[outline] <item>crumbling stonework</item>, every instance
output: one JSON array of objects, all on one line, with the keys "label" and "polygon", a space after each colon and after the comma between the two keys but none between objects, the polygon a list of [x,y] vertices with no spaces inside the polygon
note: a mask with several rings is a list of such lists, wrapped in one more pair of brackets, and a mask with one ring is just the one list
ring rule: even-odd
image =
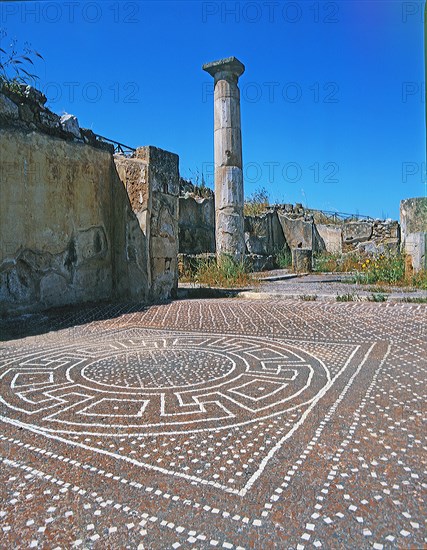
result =
[{"label": "crumbling stonework", "polygon": [[[28,310],[81,302],[128,298],[145,299],[148,285],[143,255],[145,240],[114,167],[110,153],[82,144],[73,143],[36,132],[25,133],[13,128],[0,130],[1,146],[0,177],[1,181],[0,220],[1,245],[0,250],[0,310],[5,311],[24,309]],[[126,243],[131,243],[138,252],[130,262],[126,256]]]},{"label": "crumbling stonework", "polygon": [[133,211],[137,217],[142,232],[146,239],[146,258],[150,291],[149,295],[153,299],[165,299],[176,294],[178,279],[177,259],[178,251],[178,208],[179,178],[178,155],[151,146],[137,148],[134,157],[129,159],[118,155],[114,156],[118,173],[129,195]]},{"label": "crumbling stonework", "polygon": [[[284,249],[307,248],[316,253],[324,252],[337,253],[355,251],[368,254],[382,253],[387,251],[398,252],[400,245],[400,227],[398,221],[370,219],[356,221],[352,220],[328,223],[327,216],[303,208],[301,204],[294,205],[286,204],[272,207],[261,216],[245,216],[245,255],[257,270],[275,268],[274,257],[277,252]],[[180,252],[189,255],[216,251],[213,244],[215,233],[212,202],[205,202],[191,194],[186,193],[185,197],[180,198],[179,226],[180,230]],[[202,208],[209,213],[205,218]],[[205,207],[209,204],[209,210]]]},{"label": "crumbling stonework", "polygon": [[[24,87],[17,92],[0,93],[0,313],[27,311],[90,301],[119,300],[164,300],[175,293],[177,282],[178,191],[179,185],[178,156],[152,147],[144,147],[137,150],[135,159],[126,163],[120,180],[116,166],[122,168],[120,162],[113,163],[112,146],[98,140],[91,131],[80,129],[76,118],[70,115],[60,118],[44,107],[46,99],[40,92],[29,87]],[[121,181],[128,181],[128,195]]]},{"label": "crumbling stonework", "polygon": [[326,252],[334,254],[341,254],[343,250],[342,235],[342,227],[337,225],[316,223],[316,228],[318,232],[320,239],[323,241]]},{"label": "crumbling stonework", "polygon": [[94,133],[88,129],[80,128],[76,117],[67,113],[61,117],[51,111],[45,106],[47,99],[42,92],[26,84],[17,84],[13,86],[3,83],[0,87],[0,126],[18,129],[25,131],[36,131],[69,141],[89,144],[93,147],[111,152],[115,151],[113,145],[97,139]]},{"label": "crumbling stonework", "polygon": [[263,255],[264,256],[273,255],[285,247],[286,243],[282,228],[275,211],[270,211],[258,216],[245,216],[245,239],[246,249],[249,254]]},{"label": "crumbling stonework", "polygon": [[181,253],[188,254],[195,254],[215,252],[215,209],[213,196],[204,198],[188,195],[179,197],[179,249]]},{"label": "crumbling stonework", "polygon": [[308,215],[293,214],[284,212],[278,208],[277,213],[284,234],[285,240],[291,250],[295,248],[301,248],[310,249],[315,253],[325,250],[325,246],[316,229],[312,216]]},{"label": "crumbling stonework", "polygon": [[307,273],[312,271],[312,249],[308,248],[292,248],[292,268],[294,272],[299,273]]},{"label": "crumbling stonework", "polygon": [[417,271],[423,269],[427,269],[427,197],[421,197],[402,200],[400,206],[400,216],[402,235],[402,248],[410,260],[410,269]]}]

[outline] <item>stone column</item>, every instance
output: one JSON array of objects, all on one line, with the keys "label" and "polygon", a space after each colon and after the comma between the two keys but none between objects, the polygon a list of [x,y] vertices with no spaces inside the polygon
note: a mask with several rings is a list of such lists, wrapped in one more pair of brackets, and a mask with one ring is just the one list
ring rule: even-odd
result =
[{"label": "stone column", "polygon": [[203,65],[203,69],[214,77],[214,149],[215,171],[215,197],[216,247],[217,257],[223,254],[232,255],[237,261],[243,258],[245,251],[243,206],[244,200],[243,183],[240,103],[240,93],[237,81],[246,68],[235,56]]}]

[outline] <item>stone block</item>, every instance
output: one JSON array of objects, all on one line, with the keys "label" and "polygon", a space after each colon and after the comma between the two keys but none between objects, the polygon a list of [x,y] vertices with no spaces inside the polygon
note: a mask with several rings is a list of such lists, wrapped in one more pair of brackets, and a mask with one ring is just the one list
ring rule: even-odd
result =
[{"label": "stone block", "polygon": [[299,273],[304,273],[312,271],[312,250],[307,248],[292,248],[292,267],[294,272]]},{"label": "stone block", "polygon": [[278,218],[277,212],[274,210],[258,216],[245,216],[245,241],[248,254],[254,254],[273,255],[286,246],[283,230]]},{"label": "stone block", "polygon": [[235,166],[222,166],[215,169],[215,181],[219,181],[220,185],[216,186],[215,197],[215,204],[217,209],[221,209],[233,206],[240,208],[243,204],[243,179],[242,170]]},{"label": "stone block", "polygon": [[252,271],[257,272],[265,271],[274,269],[276,267],[275,262],[274,256],[270,255],[246,254],[245,259],[246,262],[250,267]]},{"label": "stone block", "polygon": [[337,225],[321,224],[316,224],[316,228],[318,233],[324,244],[325,250],[330,253],[335,253],[339,254],[342,253],[342,231],[341,226]]},{"label": "stone block", "polygon": [[344,244],[350,244],[368,241],[371,239],[373,231],[373,226],[372,222],[366,221],[362,221],[360,222],[348,222],[343,224],[342,229],[342,236]]},{"label": "stone block", "polygon": [[234,257],[238,258],[242,258],[245,251],[245,246],[244,237],[242,240],[239,236],[244,234],[243,227],[243,212],[230,211],[227,209],[216,211],[216,219],[217,237],[216,241],[217,245],[217,254],[230,254],[231,250]]},{"label": "stone block", "polygon": [[400,219],[402,238],[403,245],[405,242],[406,236],[412,233],[423,233],[427,232],[427,197],[420,197],[418,198],[411,198],[400,201]]},{"label": "stone block", "polygon": [[413,271],[417,271],[427,269],[427,232],[417,232],[415,233],[410,233],[406,235],[405,246],[404,250],[406,254],[410,257]]},{"label": "stone block", "polygon": [[153,146],[144,146],[138,148],[135,153],[135,158],[145,161],[149,166],[149,171],[150,185],[152,190],[175,196],[179,196],[179,157],[175,154]]},{"label": "stone block", "polygon": [[260,236],[252,235],[248,232],[245,232],[245,241],[246,249],[248,254],[262,255],[266,255],[266,248],[267,250],[266,242],[267,238],[264,236]]},{"label": "stone block", "polygon": [[179,198],[179,249],[181,253],[188,254],[197,254],[215,251],[215,212],[214,201],[212,197],[201,199],[190,196]]},{"label": "stone block", "polygon": [[313,249],[313,221],[307,221],[303,219],[292,219],[282,212],[278,210],[278,218],[282,227],[285,240],[290,249],[297,248],[302,248]]},{"label": "stone block", "polygon": [[60,123],[64,131],[69,133],[73,135],[73,136],[77,138],[81,138],[80,129],[79,124],[77,119],[74,115],[70,114],[64,114],[60,119]]},{"label": "stone block", "polygon": [[0,116],[4,116],[11,119],[19,119],[19,109],[17,105],[10,99],[2,93],[0,93]]}]

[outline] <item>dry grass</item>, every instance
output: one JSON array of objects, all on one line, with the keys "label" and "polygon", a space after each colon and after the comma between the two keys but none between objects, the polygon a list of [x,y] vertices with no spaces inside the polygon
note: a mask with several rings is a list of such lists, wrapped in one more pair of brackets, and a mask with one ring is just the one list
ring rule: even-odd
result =
[{"label": "dry grass", "polygon": [[348,253],[328,253],[324,252],[315,256],[314,261],[314,270],[318,272],[345,272],[345,273],[357,271],[359,269],[361,258],[360,254],[354,252]]},{"label": "dry grass", "polygon": [[194,259],[190,268],[180,274],[180,281],[194,283],[209,287],[232,288],[239,288],[256,285],[258,281],[250,271],[248,264],[244,261],[237,262],[229,256],[225,255],[218,259],[212,258],[200,258]]}]

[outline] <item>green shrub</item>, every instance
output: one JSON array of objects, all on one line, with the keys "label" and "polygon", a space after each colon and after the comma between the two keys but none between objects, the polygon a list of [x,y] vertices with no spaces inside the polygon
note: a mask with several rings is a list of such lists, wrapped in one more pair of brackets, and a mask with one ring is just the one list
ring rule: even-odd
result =
[{"label": "green shrub", "polygon": [[278,250],[275,254],[275,261],[279,268],[284,269],[288,268],[292,266],[292,256],[291,251],[286,247],[281,248],[283,249]]},{"label": "green shrub", "polygon": [[385,294],[381,293],[374,293],[370,296],[368,296],[368,301],[373,302],[383,302],[387,301],[387,297]]},{"label": "green shrub", "polygon": [[359,270],[355,277],[356,281],[362,284],[370,284],[380,282],[390,284],[396,284],[405,280],[405,263],[404,258],[401,254],[388,252],[388,253],[378,254],[364,259],[361,263]]},{"label": "green shrub", "polygon": [[360,255],[354,252],[346,253],[336,253],[322,252],[314,255],[314,271],[319,272],[351,272],[357,269],[359,265],[361,257]]},{"label": "green shrub", "polygon": [[336,296],[336,301],[339,302],[348,302],[356,300],[354,294],[348,293],[347,294],[339,295]]}]

